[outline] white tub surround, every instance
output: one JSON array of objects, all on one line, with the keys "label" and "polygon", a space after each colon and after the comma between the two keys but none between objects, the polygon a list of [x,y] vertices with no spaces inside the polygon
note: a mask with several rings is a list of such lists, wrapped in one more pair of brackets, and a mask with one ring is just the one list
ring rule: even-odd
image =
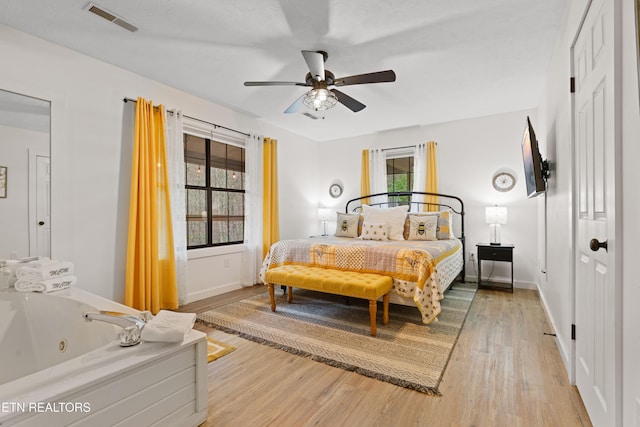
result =
[{"label": "white tub surround", "polygon": [[132,347],[121,347],[118,337],[119,327],[104,322],[85,322],[82,317],[82,311],[108,310],[136,314],[135,310],[76,288],[48,294],[35,294],[10,291],[0,292],[0,327],[2,342],[0,346],[0,358],[3,362],[0,378],[0,426],[30,426],[105,425],[132,426],[146,425],[197,426],[207,419],[207,382],[206,335],[193,329],[181,343],[154,343],[144,342]]}]

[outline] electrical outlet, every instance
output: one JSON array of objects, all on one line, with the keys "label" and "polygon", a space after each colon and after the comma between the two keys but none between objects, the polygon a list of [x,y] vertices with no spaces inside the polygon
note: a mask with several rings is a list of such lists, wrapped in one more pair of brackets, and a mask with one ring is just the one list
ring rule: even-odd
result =
[{"label": "electrical outlet", "polygon": [[223,263],[224,267],[226,268],[230,267],[230,262],[229,258],[224,258]]},{"label": "electrical outlet", "polygon": [[471,261],[475,261],[475,254],[472,252],[470,252],[469,256],[469,260]]}]

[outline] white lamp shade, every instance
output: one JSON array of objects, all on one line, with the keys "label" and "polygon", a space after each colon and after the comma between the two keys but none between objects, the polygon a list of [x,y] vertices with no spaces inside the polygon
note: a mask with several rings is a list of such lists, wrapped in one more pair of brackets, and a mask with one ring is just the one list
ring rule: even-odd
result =
[{"label": "white lamp shade", "polygon": [[485,222],[488,224],[499,224],[503,225],[507,224],[507,208],[505,207],[491,206],[493,207],[485,207]]},{"label": "white lamp shade", "polygon": [[328,208],[319,208],[318,211],[318,217],[320,221],[329,221],[333,219],[335,214],[335,213],[332,209]]}]

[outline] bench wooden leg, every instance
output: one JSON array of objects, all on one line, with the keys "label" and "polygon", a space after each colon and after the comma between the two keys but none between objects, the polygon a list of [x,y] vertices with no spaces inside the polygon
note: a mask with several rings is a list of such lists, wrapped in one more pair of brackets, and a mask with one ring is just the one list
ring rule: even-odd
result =
[{"label": "bench wooden leg", "polygon": [[383,324],[386,324],[385,325],[389,323],[389,310],[390,296],[390,292],[389,292],[383,296]]},{"label": "bench wooden leg", "polygon": [[372,336],[376,336],[377,329],[376,326],[377,300],[369,300],[370,323],[371,335]]},{"label": "bench wooden leg", "polygon": [[289,286],[287,288],[287,302],[290,303],[292,302],[292,288],[293,287]]},{"label": "bench wooden leg", "polygon": [[272,284],[267,284],[268,289],[270,298],[271,309],[274,313],[276,310],[276,305],[274,291],[274,285]]}]

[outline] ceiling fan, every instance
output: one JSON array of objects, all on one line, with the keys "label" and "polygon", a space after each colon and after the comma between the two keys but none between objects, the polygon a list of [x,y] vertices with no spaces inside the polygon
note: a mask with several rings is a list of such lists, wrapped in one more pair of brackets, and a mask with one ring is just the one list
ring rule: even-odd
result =
[{"label": "ceiling fan", "polygon": [[328,54],[324,51],[305,51],[302,54],[310,71],[305,78],[305,82],[265,81],[245,82],[244,86],[276,86],[287,85],[309,87],[313,88],[303,95],[284,111],[284,113],[296,113],[306,106],[315,111],[321,111],[331,109],[338,101],[355,113],[362,110],[367,106],[335,88],[327,89],[332,86],[340,87],[350,85],[389,82],[394,82],[396,78],[394,71],[390,70],[356,75],[339,78],[335,78],[334,74],[324,67]]}]

